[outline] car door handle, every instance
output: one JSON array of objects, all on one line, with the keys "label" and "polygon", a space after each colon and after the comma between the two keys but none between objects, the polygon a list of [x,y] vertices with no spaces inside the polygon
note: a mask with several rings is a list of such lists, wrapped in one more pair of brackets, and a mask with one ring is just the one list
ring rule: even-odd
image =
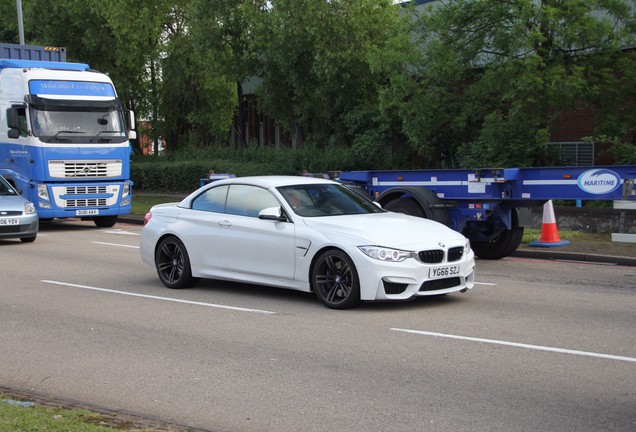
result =
[{"label": "car door handle", "polygon": [[229,227],[232,226],[231,222],[228,220],[221,220],[217,222],[219,226],[225,227]]}]

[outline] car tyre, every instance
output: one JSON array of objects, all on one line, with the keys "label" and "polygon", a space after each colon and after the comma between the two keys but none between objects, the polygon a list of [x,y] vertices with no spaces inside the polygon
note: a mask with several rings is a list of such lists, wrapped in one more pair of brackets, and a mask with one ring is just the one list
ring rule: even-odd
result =
[{"label": "car tyre", "polygon": [[317,258],[312,270],[311,282],[312,288],[321,302],[330,309],[347,309],[355,307],[360,303],[360,286],[358,274],[354,264],[350,257],[340,250],[332,249],[324,252]]},{"label": "car tyre", "polygon": [[184,244],[176,237],[171,236],[162,239],[157,248],[155,254],[155,264],[159,278],[166,287],[173,289],[179,289],[193,286],[199,280],[192,276],[191,268],[188,254]]},{"label": "car tyre", "polygon": [[23,237],[19,239],[24,243],[30,243],[35,241],[37,236],[38,235],[33,235],[35,236],[27,237]]}]

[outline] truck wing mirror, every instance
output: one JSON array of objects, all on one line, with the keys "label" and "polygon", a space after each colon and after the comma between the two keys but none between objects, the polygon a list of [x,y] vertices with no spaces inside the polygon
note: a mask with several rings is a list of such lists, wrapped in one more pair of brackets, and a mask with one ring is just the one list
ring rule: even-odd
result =
[{"label": "truck wing mirror", "polygon": [[7,119],[7,124],[8,128],[13,129],[18,129],[19,127],[18,112],[17,108],[13,107],[7,109],[6,113]]},{"label": "truck wing mirror", "polygon": [[133,111],[132,110],[128,110],[130,111],[127,111],[127,119],[128,125],[129,130],[133,130],[136,129],[135,124],[135,116]]},{"label": "truck wing mirror", "polygon": [[6,110],[7,123],[8,129],[7,138],[15,139],[19,138],[20,134],[19,129],[19,122],[18,109],[15,107],[11,107]]}]

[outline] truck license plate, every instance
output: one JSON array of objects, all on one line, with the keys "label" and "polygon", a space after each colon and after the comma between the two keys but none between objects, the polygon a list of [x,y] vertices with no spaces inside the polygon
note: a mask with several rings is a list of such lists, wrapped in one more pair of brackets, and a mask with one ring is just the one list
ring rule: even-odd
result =
[{"label": "truck license plate", "polygon": [[0,225],[18,225],[19,223],[19,219],[17,218],[0,218]]},{"label": "truck license plate", "polygon": [[429,279],[436,279],[450,277],[458,276],[460,273],[460,268],[458,264],[454,266],[450,266],[431,268],[429,270]]},{"label": "truck license plate", "polygon": [[99,210],[97,209],[92,209],[88,210],[76,210],[76,216],[90,216],[97,215],[99,214]]}]

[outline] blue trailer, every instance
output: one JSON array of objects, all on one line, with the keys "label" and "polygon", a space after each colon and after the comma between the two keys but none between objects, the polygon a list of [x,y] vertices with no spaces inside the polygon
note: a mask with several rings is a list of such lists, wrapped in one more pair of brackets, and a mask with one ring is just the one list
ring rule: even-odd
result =
[{"label": "blue trailer", "polygon": [[636,201],[636,165],[615,166],[482,169],[417,170],[403,171],[383,170],[340,172],[341,181],[370,196],[386,209],[438,221],[460,232],[470,239],[472,247],[478,257],[484,259],[498,259],[512,254],[521,243],[525,226],[531,225],[530,208],[541,206],[549,200],[617,200]]}]

